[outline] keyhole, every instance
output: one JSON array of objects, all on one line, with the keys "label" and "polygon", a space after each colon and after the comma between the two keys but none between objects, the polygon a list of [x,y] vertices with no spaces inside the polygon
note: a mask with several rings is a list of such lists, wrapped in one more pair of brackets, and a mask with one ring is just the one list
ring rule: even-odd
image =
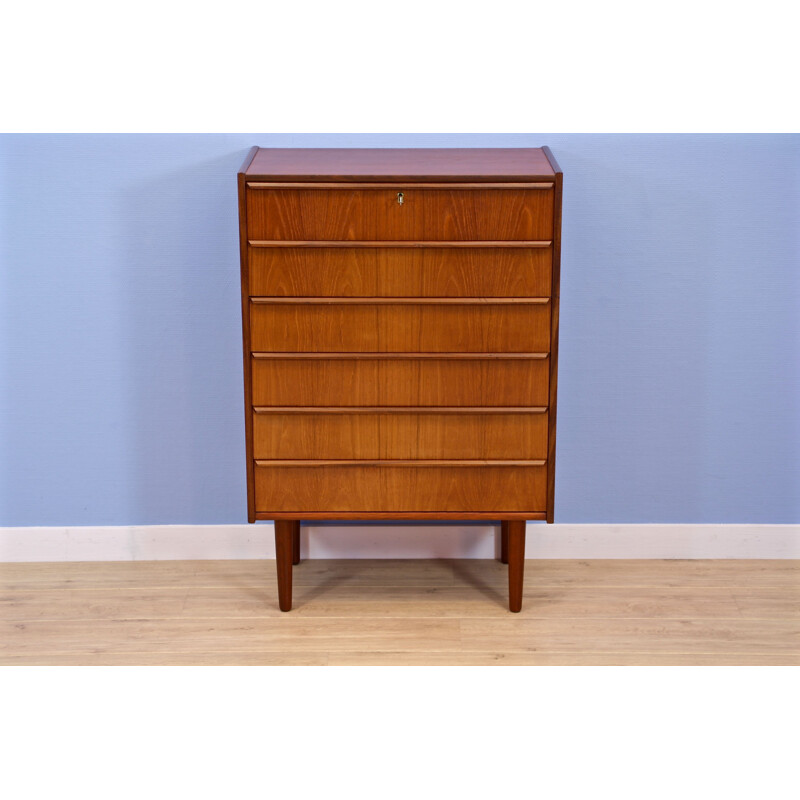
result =
[{"label": "keyhole", "polygon": [[400,206],[404,203],[404,195],[402,192],[398,192],[397,197],[397,201]]}]

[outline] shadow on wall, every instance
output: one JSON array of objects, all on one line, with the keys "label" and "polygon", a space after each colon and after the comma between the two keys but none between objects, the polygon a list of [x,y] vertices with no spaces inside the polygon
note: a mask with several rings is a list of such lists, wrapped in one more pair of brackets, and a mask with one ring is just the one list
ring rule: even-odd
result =
[{"label": "shadow on wall", "polygon": [[[488,558],[499,557],[499,524],[473,521],[412,521],[403,522],[361,521],[309,522],[301,526],[301,552],[304,558],[340,558],[342,553],[359,553],[358,558],[407,558],[409,552],[423,553],[425,558],[448,558],[456,551],[460,558]],[[546,524],[538,522],[528,526],[528,537],[535,536],[537,526]],[[439,534],[444,529],[448,529],[449,539],[443,539]]]}]

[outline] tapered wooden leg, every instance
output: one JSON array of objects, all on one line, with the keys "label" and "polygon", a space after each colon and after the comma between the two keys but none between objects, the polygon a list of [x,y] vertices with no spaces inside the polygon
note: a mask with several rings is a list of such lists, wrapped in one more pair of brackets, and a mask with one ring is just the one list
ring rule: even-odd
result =
[{"label": "tapered wooden leg", "polygon": [[508,527],[508,551],[509,591],[509,609],[513,612],[520,612],[522,604],[526,525],[525,521],[514,520],[506,523]]},{"label": "tapered wooden leg", "polygon": [[292,539],[292,562],[294,566],[300,563],[300,521],[298,520],[292,522],[293,526]]},{"label": "tapered wooden leg", "polygon": [[501,563],[508,564],[508,521],[501,521],[500,542],[500,554],[499,559]]},{"label": "tapered wooden leg", "polygon": [[292,604],[292,579],[293,543],[295,524],[292,520],[276,520],[274,524],[275,528],[275,537],[279,607],[281,611],[290,611]]}]

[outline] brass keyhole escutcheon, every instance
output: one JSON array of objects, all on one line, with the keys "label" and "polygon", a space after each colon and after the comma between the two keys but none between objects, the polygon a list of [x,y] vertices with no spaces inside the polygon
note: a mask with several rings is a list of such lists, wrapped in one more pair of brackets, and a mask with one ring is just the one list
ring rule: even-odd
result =
[{"label": "brass keyhole escutcheon", "polygon": [[397,201],[399,205],[403,205],[404,201],[404,196],[403,192],[398,192],[397,197]]}]

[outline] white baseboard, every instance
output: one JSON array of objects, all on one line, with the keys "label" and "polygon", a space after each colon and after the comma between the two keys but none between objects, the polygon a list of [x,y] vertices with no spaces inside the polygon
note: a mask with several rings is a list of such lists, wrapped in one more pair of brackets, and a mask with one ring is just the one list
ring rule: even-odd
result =
[{"label": "white baseboard", "polygon": [[[97,527],[0,527],[0,562],[51,561],[101,561],[207,559],[274,559],[273,525],[268,523],[255,525],[177,525]],[[713,525],[669,524],[587,525],[530,523],[527,527],[526,557],[533,559],[648,559],[749,558],[800,559],[800,525]],[[498,525],[481,524],[307,524],[301,529],[303,558],[494,558]]]}]

